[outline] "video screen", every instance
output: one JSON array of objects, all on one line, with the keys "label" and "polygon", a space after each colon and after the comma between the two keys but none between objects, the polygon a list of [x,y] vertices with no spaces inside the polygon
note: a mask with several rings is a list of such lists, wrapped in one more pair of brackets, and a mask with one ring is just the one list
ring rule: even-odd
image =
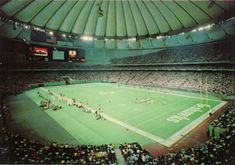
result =
[{"label": "video screen", "polygon": [[65,60],[65,52],[63,51],[53,51],[53,54],[52,59],[55,60]]},{"label": "video screen", "polygon": [[70,62],[74,62],[78,60],[78,58],[76,50],[69,50],[68,53],[68,59]]},{"label": "video screen", "polygon": [[46,48],[40,47],[36,47],[34,46],[29,48],[29,52],[31,56],[36,56],[47,57],[48,55],[48,49]]},{"label": "video screen", "polygon": [[76,58],[77,54],[78,53],[74,50],[69,50],[69,58]]}]

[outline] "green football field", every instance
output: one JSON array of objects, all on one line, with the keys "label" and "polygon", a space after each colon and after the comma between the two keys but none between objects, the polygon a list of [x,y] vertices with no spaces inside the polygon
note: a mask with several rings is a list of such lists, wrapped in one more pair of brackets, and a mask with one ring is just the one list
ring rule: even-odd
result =
[{"label": "green football field", "polygon": [[[55,140],[65,132],[75,140],[78,144],[106,144],[110,143],[117,144],[127,142],[138,142],[143,145],[158,142],[164,145],[169,146],[179,139],[181,135],[186,133],[208,117],[209,112],[215,111],[226,103],[209,94],[207,100],[203,94],[190,92],[169,90],[165,89],[151,89],[136,87],[122,85],[110,83],[87,83],[85,84],[80,84],[57,86],[53,86],[33,89],[25,92],[27,98],[37,105],[37,111],[41,111],[50,117],[50,120],[56,123],[62,129],[54,135]],[[45,98],[49,98],[54,104],[62,106],[62,109],[56,111],[49,109],[44,111],[38,108],[42,99],[37,94],[38,90]],[[60,93],[64,94],[66,99],[70,99],[75,98],[76,102],[91,110],[91,113],[84,112],[80,109],[74,106],[69,106],[67,100],[55,96]],[[97,120],[94,112],[99,110],[104,118]],[[47,134],[43,127],[41,134],[39,131],[40,137]],[[27,102],[24,102],[24,108],[31,107],[27,106]],[[53,96],[48,94],[48,89],[52,92]],[[27,119],[22,119],[24,115],[19,115],[22,121]],[[39,125],[34,119],[33,124]],[[18,107],[22,102],[17,102]],[[62,142],[67,142],[65,137]],[[42,125],[44,121],[40,119],[41,123]],[[37,125],[33,128],[37,129]]]}]

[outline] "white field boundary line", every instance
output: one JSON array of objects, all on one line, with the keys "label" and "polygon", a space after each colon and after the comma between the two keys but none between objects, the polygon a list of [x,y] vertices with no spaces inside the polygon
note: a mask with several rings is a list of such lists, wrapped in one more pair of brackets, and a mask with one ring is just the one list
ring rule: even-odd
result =
[{"label": "white field boundary line", "polygon": [[[123,122],[110,116],[103,113],[100,113],[105,119],[110,121],[123,127],[136,133],[145,137],[154,141],[162,144],[168,147],[169,147],[166,143],[165,145],[165,140],[161,138],[150,133],[144,131],[133,126]],[[91,112],[95,114],[96,110],[93,109],[83,105],[83,107],[87,108],[87,109],[91,110]],[[44,88],[40,87],[40,89],[46,92],[48,92],[48,90]],[[70,100],[72,100],[66,97],[64,97],[62,98],[69,101]],[[58,96],[60,95],[54,92],[52,92],[54,95]]]},{"label": "white field boundary line", "polygon": [[228,103],[225,101],[224,101],[222,102],[216,106],[211,109],[207,112],[202,115],[198,118],[186,126],[176,133],[171,136],[165,140],[165,144],[168,146],[170,146],[174,144],[176,142],[182,138],[182,136],[184,136],[191,131],[196,127],[202,122],[209,117],[209,113],[213,113],[212,114],[218,110],[226,104]]},{"label": "white field boundary line", "polygon": [[[125,88],[129,88],[142,91],[154,93],[159,93],[167,95],[166,94],[165,92],[157,91],[153,89],[154,90],[149,90],[135,87],[131,86],[126,86],[120,85],[119,87]],[[189,96],[180,94],[170,93],[169,94],[169,95],[182,96],[180,97],[192,98],[201,100],[202,98],[194,96]],[[211,99],[207,98],[207,100],[213,101],[222,102],[221,100]],[[104,84],[108,86],[110,85],[108,84]]]}]

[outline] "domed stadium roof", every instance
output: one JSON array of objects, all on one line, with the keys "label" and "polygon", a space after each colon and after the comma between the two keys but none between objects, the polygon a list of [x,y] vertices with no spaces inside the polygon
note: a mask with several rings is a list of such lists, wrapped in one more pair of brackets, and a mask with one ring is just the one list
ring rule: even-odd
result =
[{"label": "domed stadium roof", "polygon": [[124,39],[134,37],[140,38],[155,37],[159,35],[172,34],[191,29],[200,24],[215,22],[233,16],[235,3],[234,1],[217,1],[213,0],[205,1],[171,1],[149,0],[78,0],[0,0],[0,15],[13,20],[30,24],[49,30],[77,35],[80,36],[92,36],[101,39],[107,38],[110,39]]}]

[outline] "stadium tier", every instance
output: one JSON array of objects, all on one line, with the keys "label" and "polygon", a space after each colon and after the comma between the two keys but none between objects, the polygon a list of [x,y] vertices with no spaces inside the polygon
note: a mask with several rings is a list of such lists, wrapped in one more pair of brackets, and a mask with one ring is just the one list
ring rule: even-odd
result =
[{"label": "stadium tier", "polygon": [[202,1],[122,0],[89,1],[77,0],[70,1],[60,0],[1,0],[0,5],[0,112],[0,164],[101,164],[105,165],[130,164],[144,164],[148,165],[167,164],[235,164],[235,159],[235,128],[235,46],[235,2],[210,0]]}]

